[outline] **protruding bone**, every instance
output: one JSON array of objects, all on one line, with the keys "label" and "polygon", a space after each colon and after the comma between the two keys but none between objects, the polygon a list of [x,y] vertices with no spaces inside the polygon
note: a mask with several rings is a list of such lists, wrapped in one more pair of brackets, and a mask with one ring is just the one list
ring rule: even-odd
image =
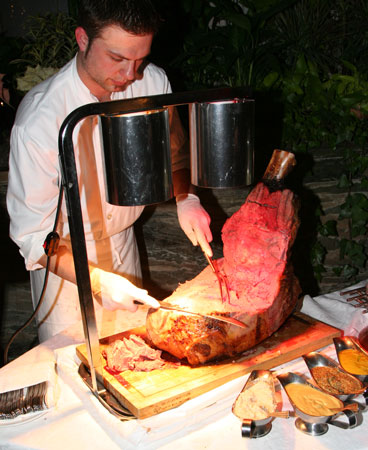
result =
[{"label": "protruding bone", "polygon": [[292,168],[296,165],[296,161],[295,156],[293,153],[283,150],[275,149],[273,153],[270,161],[263,176],[263,181],[281,181],[291,172]]}]

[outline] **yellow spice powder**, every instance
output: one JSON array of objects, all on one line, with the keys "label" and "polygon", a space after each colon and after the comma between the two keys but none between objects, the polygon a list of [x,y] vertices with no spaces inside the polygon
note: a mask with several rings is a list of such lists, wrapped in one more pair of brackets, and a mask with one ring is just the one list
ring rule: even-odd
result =
[{"label": "yellow spice powder", "polygon": [[348,372],[352,373],[356,375],[368,375],[368,356],[361,351],[357,349],[344,349],[339,354],[339,360],[342,367]]}]

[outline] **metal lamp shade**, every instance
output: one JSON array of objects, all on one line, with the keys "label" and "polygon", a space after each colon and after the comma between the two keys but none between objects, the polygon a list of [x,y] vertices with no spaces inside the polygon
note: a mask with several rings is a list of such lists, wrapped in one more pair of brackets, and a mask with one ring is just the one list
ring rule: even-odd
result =
[{"label": "metal lamp shade", "polygon": [[254,171],[254,138],[253,134],[254,124],[254,101],[247,99],[234,99],[234,100],[205,103],[194,103],[190,105],[190,130],[191,152],[191,180],[193,185],[209,188],[233,188],[252,184]]},{"label": "metal lamp shade", "polygon": [[107,200],[111,204],[122,206],[130,206],[147,205],[166,201],[173,197],[173,190],[171,168],[169,122],[168,110],[164,108],[160,109],[123,114],[104,114],[99,116],[103,143]]}]

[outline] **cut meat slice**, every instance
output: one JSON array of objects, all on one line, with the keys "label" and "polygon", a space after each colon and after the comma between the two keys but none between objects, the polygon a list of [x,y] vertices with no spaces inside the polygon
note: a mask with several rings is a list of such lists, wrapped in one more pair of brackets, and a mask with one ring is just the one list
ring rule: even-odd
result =
[{"label": "cut meat slice", "polygon": [[275,150],[262,182],[258,183],[248,196],[243,206],[225,223],[222,232],[224,258],[216,261],[218,268],[227,279],[230,295],[229,302],[223,302],[220,297],[217,279],[209,266],[192,280],[180,285],[166,301],[191,311],[209,314],[221,314],[236,318],[246,324],[248,328],[244,329],[216,321],[164,310],[150,310],[146,322],[147,334],[156,347],[163,349],[180,358],[185,358],[193,365],[204,363],[219,357],[235,355],[252,347],[268,337],[280,327],[295,307],[300,293],[300,288],[289,260],[290,249],[295,239],[299,224],[298,213],[298,203],[293,193],[282,186],[282,179],[295,163],[294,155],[285,151]]},{"label": "cut meat slice", "polygon": [[161,350],[156,350],[150,347],[140,336],[130,335],[130,337],[115,341],[110,345],[104,349],[103,355],[106,359],[108,368],[113,372],[121,372],[125,370],[145,371],[149,371],[162,368],[166,365],[165,361],[161,359]]}]

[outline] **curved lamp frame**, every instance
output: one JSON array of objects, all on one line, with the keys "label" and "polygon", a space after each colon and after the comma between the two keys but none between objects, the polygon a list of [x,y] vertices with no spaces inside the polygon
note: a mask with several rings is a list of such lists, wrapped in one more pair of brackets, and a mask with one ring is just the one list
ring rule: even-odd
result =
[{"label": "curved lamp frame", "polygon": [[199,102],[210,102],[240,98],[251,102],[255,101],[249,98],[249,90],[245,88],[226,88],[222,89],[215,89],[142,97],[131,99],[91,103],[77,108],[66,117],[59,131],[59,158],[60,162],[63,188],[65,193],[72,250],[82,318],[84,332],[87,349],[87,355],[91,373],[92,393],[104,404],[97,386],[97,375],[102,382],[102,364],[99,346],[99,340],[92,294],[86,245],[80,199],[74,150],[72,137],[74,129],[78,122],[89,116],[105,114],[130,113],[172,106],[186,105]]}]

